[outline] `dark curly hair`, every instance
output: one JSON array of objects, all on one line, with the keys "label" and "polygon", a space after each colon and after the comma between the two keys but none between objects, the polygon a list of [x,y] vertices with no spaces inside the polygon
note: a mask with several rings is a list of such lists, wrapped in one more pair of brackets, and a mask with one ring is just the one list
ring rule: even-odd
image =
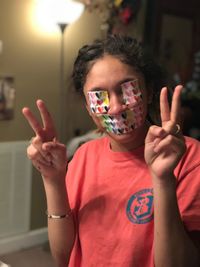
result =
[{"label": "dark curly hair", "polygon": [[166,85],[166,78],[164,73],[160,66],[147,54],[140,43],[135,39],[131,37],[122,35],[109,35],[106,39],[102,40],[95,40],[92,44],[83,46],[80,50],[74,64],[73,72],[72,76],[75,88],[79,92],[83,92],[83,88],[87,77],[87,75],[94,63],[99,59],[106,55],[110,55],[116,57],[122,62],[132,67],[137,71],[143,74],[146,85],[147,90],[151,90],[152,94],[152,102],[149,106],[148,113],[150,121],[154,123],[159,122],[158,113],[159,107],[158,107],[160,91],[162,87]]}]

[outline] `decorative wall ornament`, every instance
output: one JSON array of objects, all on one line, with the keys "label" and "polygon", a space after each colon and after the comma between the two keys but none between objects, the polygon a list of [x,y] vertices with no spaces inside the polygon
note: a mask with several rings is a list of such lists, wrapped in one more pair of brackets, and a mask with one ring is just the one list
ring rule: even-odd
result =
[{"label": "decorative wall ornament", "polygon": [[101,21],[101,29],[107,33],[114,33],[117,31],[121,31],[116,29],[116,28],[120,29],[119,25],[127,25],[135,19],[136,19],[138,12],[140,9],[141,4],[142,0],[87,0],[82,0],[82,1],[85,5],[87,10],[90,12],[97,12],[100,17]]}]

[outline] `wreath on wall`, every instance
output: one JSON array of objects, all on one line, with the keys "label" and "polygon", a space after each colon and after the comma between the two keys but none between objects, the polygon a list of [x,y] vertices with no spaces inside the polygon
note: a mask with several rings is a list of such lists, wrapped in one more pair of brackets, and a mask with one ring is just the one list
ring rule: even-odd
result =
[{"label": "wreath on wall", "polygon": [[116,24],[128,25],[131,22],[136,18],[141,6],[141,0],[112,0],[114,1],[108,0],[82,0],[82,1],[85,5],[87,10],[90,12],[97,12],[100,17],[101,21],[101,29],[107,32],[108,33],[113,33]]}]

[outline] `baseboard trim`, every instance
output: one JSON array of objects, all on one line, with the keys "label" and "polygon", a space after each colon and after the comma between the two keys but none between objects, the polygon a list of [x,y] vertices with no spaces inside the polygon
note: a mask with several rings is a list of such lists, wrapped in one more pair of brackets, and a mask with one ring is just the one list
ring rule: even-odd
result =
[{"label": "baseboard trim", "polygon": [[0,253],[1,255],[9,253],[14,252],[36,246],[44,243],[48,241],[48,234],[46,226],[45,228],[37,229],[38,230],[33,230],[29,232],[14,236],[7,237],[3,239],[0,239]]}]

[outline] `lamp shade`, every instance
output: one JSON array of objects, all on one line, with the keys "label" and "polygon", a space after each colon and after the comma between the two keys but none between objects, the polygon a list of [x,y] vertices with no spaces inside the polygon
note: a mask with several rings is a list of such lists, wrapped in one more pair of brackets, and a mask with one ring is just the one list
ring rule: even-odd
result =
[{"label": "lamp shade", "polygon": [[54,9],[53,7],[54,13],[54,18],[55,23],[61,23],[70,24],[72,23],[80,17],[84,9],[84,5],[82,3],[71,0],[55,0],[53,6],[54,4]]}]

